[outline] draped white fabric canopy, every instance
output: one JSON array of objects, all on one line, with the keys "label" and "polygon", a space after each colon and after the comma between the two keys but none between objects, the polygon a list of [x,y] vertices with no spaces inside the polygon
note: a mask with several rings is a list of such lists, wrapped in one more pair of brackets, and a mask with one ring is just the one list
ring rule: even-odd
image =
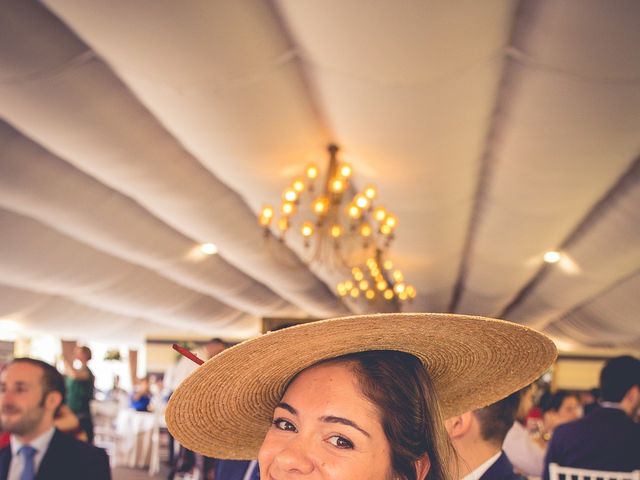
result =
[{"label": "draped white fabric canopy", "polygon": [[[399,226],[391,257],[419,293],[404,311],[450,311],[500,317],[539,328],[569,347],[613,347],[640,350],[640,59],[640,3],[634,0],[498,0],[478,1],[252,0],[127,1],[97,0],[7,0],[0,13],[0,316],[38,331],[125,342],[164,331],[183,331],[241,339],[258,333],[260,316],[330,316],[370,310],[366,302],[344,303],[334,294],[335,271],[304,265],[300,243],[266,245],[255,215],[263,203],[277,201],[283,188],[311,161],[323,162],[327,143],[337,142],[354,169],[357,186],[375,183],[383,204],[398,215]],[[214,242],[219,255],[195,257],[194,252],[200,242]],[[541,256],[551,248],[564,251],[561,263],[546,266]]]}]

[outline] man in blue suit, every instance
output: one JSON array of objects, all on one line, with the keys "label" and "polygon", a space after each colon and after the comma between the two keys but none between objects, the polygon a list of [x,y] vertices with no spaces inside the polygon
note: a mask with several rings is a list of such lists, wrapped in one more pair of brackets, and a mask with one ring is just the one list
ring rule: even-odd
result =
[{"label": "man in blue suit", "polygon": [[79,441],[55,429],[54,424],[54,416],[64,400],[65,392],[64,378],[54,367],[42,361],[28,358],[20,358],[12,361],[0,373],[0,422],[4,430],[11,433],[9,445],[0,450],[0,480],[55,480],[59,479],[72,480],[110,480],[111,476],[108,458],[104,450]]},{"label": "man in blue suit", "polygon": [[520,392],[516,392],[507,398],[486,407],[458,415],[445,420],[445,426],[458,455],[453,459],[452,472],[457,473],[459,478],[466,478],[472,480],[524,480],[525,477],[516,474],[511,463],[501,448],[507,433],[513,424],[520,401]]},{"label": "man in blue suit", "polygon": [[552,435],[545,458],[544,480],[549,480],[549,463],[556,463],[562,466],[599,470],[618,471],[632,471],[640,468],[640,424],[634,422],[633,418],[640,407],[640,360],[630,356],[624,356],[610,359],[601,371],[600,379],[601,397],[600,406],[581,419],[557,427]]}]

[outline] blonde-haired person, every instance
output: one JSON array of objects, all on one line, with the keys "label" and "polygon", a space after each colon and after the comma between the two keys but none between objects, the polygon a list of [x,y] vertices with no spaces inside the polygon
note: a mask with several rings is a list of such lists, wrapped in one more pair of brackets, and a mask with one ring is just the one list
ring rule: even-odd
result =
[{"label": "blonde-haired person", "polygon": [[208,456],[231,459],[258,459],[260,478],[276,480],[295,477],[311,479],[428,480],[450,479],[449,466],[453,452],[444,425],[443,418],[492,403],[529,383],[543,372],[555,358],[556,349],[549,339],[529,329],[497,320],[446,314],[384,314],[341,318],[301,325],[270,333],[226,350],[200,367],[183,382],[171,398],[166,413],[169,430],[186,447]]}]

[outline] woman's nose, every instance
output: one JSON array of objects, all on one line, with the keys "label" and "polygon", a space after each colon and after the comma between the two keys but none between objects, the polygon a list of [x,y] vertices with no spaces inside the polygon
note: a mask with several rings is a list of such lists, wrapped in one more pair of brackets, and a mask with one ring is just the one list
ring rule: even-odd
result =
[{"label": "woman's nose", "polygon": [[297,473],[303,475],[310,474],[314,468],[310,448],[305,442],[298,438],[287,443],[275,456],[273,461],[276,465],[278,470],[289,473]]}]

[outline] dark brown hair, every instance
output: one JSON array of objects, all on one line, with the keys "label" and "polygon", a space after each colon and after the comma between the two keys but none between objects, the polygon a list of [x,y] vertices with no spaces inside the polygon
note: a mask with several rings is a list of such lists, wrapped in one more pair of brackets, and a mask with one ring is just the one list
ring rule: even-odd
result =
[{"label": "dark brown hair", "polygon": [[25,363],[33,366],[38,367],[42,370],[42,377],[41,381],[42,387],[42,395],[41,404],[42,406],[49,392],[59,392],[62,398],[61,402],[55,412],[57,414],[61,406],[65,401],[66,391],[64,378],[60,372],[53,366],[43,361],[27,357],[20,357],[11,361],[7,366],[19,363]]},{"label": "dark brown hair", "polygon": [[453,451],[445,429],[436,393],[431,380],[424,366],[417,357],[403,352],[393,351],[368,351],[344,355],[321,363],[350,363],[365,397],[375,405],[380,412],[383,428],[390,446],[391,454],[391,465],[394,475],[404,480],[423,480],[416,478],[415,462],[426,454],[431,464],[426,480],[444,480],[450,478],[448,474],[449,461]]},{"label": "dark brown hair", "polygon": [[514,423],[520,400],[520,392],[518,391],[501,400],[483,408],[473,411],[473,415],[477,418],[480,426],[480,432],[482,439],[491,443],[497,446],[501,446],[508,432]]}]

